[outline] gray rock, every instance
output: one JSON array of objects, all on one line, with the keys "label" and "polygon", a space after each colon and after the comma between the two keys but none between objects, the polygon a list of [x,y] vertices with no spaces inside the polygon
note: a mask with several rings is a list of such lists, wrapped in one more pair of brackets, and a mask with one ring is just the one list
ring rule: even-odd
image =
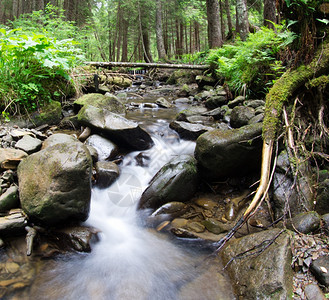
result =
[{"label": "gray rock", "polygon": [[182,155],[173,159],[160,169],[156,175],[154,176],[149,185],[142,195],[138,205],[139,210],[149,208],[156,209],[166,203],[175,201],[184,202],[190,199],[195,193],[197,188],[198,178],[195,159],[193,157],[186,155]]},{"label": "gray rock", "polygon": [[262,106],[263,108],[265,105],[265,101],[263,100],[248,100],[244,102],[244,105],[248,107],[251,107],[255,109],[258,107]]},{"label": "gray rock", "polygon": [[16,143],[15,148],[22,150],[29,154],[31,154],[40,150],[42,145],[42,141],[36,138],[34,138],[28,135],[26,135]]},{"label": "gray rock", "polygon": [[263,122],[264,116],[264,114],[259,114],[251,118],[248,122],[249,126],[251,124],[259,123]]},{"label": "gray rock", "polygon": [[205,107],[199,106],[196,106],[180,111],[178,115],[176,116],[176,120],[179,121],[184,121],[188,120],[186,118],[190,116],[199,115],[203,113],[207,112],[207,110]]},{"label": "gray rock", "polygon": [[227,104],[227,98],[226,96],[218,95],[214,95],[216,96],[211,96],[210,98],[206,100],[205,105],[208,109],[212,109],[220,107],[223,105]]},{"label": "gray rock", "polygon": [[329,192],[328,194],[329,186],[329,179],[322,180],[324,181],[319,182],[319,184],[317,192],[316,203],[315,210],[320,214],[324,214],[329,213]]},{"label": "gray rock", "polygon": [[229,108],[233,109],[235,107],[239,105],[242,105],[245,100],[245,97],[243,96],[237,96],[237,97],[228,103]]},{"label": "gray rock", "polygon": [[301,213],[297,215],[292,219],[290,224],[288,224],[288,227],[292,230],[296,229],[298,233],[299,232],[306,234],[311,233],[319,229],[320,225],[320,217],[318,213],[314,211],[309,211],[311,212],[307,212]]},{"label": "gray rock", "polygon": [[187,206],[185,203],[175,201],[177,202],[170,202],[163,205],[153,212],[151,216],[154,217],[160,215],[167,214],[165,215],[170,215],[171,218],[175,218],[183,214],[187,210]]},{"label": "gray rock", "polygon": [[195,115],[193,116],[186,117],[187,122],[191,123],[202,124],[204,125],[205,124],[213,123],[214,119],[214,118],[210,116]]},{"label": "gray rock", "polygon": [[221,107],[218,107],[214,109],[213,110],[202,113],[202,116],[210,116],[217,120],[222,119],[224,116],[226,112],[226,110]]},{"label": "gray rock", "polygon": [[86,146],[77,141],[53,145],[46,148],[25,158],[20,164],[17,172],[19,184],[21,206],[28,216],[33,220],[49,225],[58,224],[70,220],[84,220],[88,217],[90,206],[92,160]]},{"label": "gray rock", "polygon": [[9,211],[8,215],[4,216],[5,217],[0,217],[0,231],[1,235],[7,235],[20,234],[25,231],[24,229],[27,224],[27,217],[23,210],[19,209],[14,209],[10,211]]},{"label": "gray rock", "polygon": [[248,124],[249,120],[255,117],[255,112],[254,108],[251,107],[237,106],[233,108],[230,117],[230,125],[234,128],[238,128]]},{"label": "gray rock", "polygon": [[0,212],[4,212],[14,208],[16,208],[19,206],[18,193],[18,189],[16,185],[11,185],[0,197]]},{"label": "gray rock", "polygon": [[295,186],[291,178],[290,167],[288,156],[286,151],[282,151],[278,157],[276,171],[273,178],[273,207],[276,219],[284,215],[289,211],[292,217],[296,216],[300,213],[305,212],[305,209],[312,210],[312,194],[310,189],[311,185],[310,179],[312,175],[310,171],[307,166],[301,164],[299,167],[299,170],[303,176],[300,176],[298,185],[299,187],[299,195],[293,186]]},{"label": "gray rock", "polygon": [[161,107],[164,108],[170,108],[174,106],[168,101],[164,98],[163,97],[159,97],[161,98],[156,99],[155,103]]},{"label": "gray rock", "polygon": [[190,104],[194,101],[193,100],[189,98],[183,97],[184,98],[179,98],[174,100],[174,103],[177,104]]},{"label": "gray rock", "polygon": [[28,156],[28,154],[22,150],[9,148],[0,148],[0,169],[10,169],[15,170],[22,159]]},{"label": "gray rock", "polygon": [[321,289],[317,284],[313,283],[309,284],[307,284],[304,289],[304,292],[307,300],[326,300],[326,298],[323,293]]},{"label": "gray rock", "polygon": [[78,142],[77,138],[74,137],[70,135],[62,133],[57,133],[50,136],[44,141],[42,145],[42,149],[47,149],[45,148],[50,147],[58,144],[69,143],[74,143]]},{"label": "gray rock", "polygon": [[97,151],[93,146],[87,145],[86,146],[92,158],[93,163],[97,162],[99,160],[99,156]]},{"label": "gray rock", "polygon": [[[283,232],[270,246],[260,253],[250,250],[264,243],[263,247],[270,241],[274,239],[279,233],[280,229],[274,229],[253,234],[234,240],[229,241],[224,250],[220,253],[223,259],[224,266],[233,258],[237,258],[232,260],[226,268],[236,291],[236,296],[242,299],[290,299],[293,288],[293,274],[291,266],[291,260],[292,258],[290,246],[290,237],[288,233]],[[249,250],[246,254],[239,257],[239,255]],[[250,253],[256,253],[253,255]]]},{"label": "gray rock", "polygon": [[97,178],[96,182],[98,187],[103,188],[109,187],[119,176],[120,172],[118,166],[114,163],[106,161],[99,161],[98,163],[97,161],[95,168],[96,168]]},{"label": "gray rock", "polygon": [[195,157],[198,162],[199,169],[204,177],[211,180],[222,179],[232,175],[239,176],[258,169],[260,165],[262,142],[261,136],[262,128],[262,124],[258,123],[257,124],[249,125],[236,129],[224,131],[217,129],[204,133],[197,139],[195,151]]},{"label": "gray rock", "polygon": [[120,143],[129,148],[136,150],[145,150],[150,148],[154,144],[149,134],[145,131],[136,123],[121,116],[117,114],[113,113],[106,109],[102,109],[95,107],[91,105],[85,105],[80,111],[78,115],[78,120],[83,124],[92,128],[96,131],[101,133],[112,140],[113,139],[116,143]]},{"label": "gray rock", "polygon": [[325,214],[320,218],[322,219],[324,224],[323,224],[325,229],[326,229],[329,234],[329,213],[326,214]]},{"label": "gray rock", "polygon": [[310,268],[311,271],[314,275],[320,284],[322,284],[326,286],[327,287],[329,287],[329,256],[327,255],[323,256],[322,256],[312,261]]},{"label": "gray rock", "polygon": [[102,136],[94,134],[89,137],[86,141],[86,145],[91,146],[96,149],[96,150],[98,154],[98,160],[102,161],[105,160],[110,160],[114,158],[118,153],[119,149],[118,149],[117,145],[116,145],[107,139],[102,137]]},{"label": "gray rock", "polygon": [[227,231],[227,229],[222,223],[215,219],[211,218],[207,218],[206,220],[202,221],[202,223],[206,228],[209,231],[215,234],[219,234]]},{"label": "gray rock", "polygon": [[199,124],[192,124],[187,122],[181,121],[174,121],[169,124],[169,127],[177,132],[182,139],[192,140],[196,140],[200,135],[208,131],[213,129],[212,127],[206,126]]}]

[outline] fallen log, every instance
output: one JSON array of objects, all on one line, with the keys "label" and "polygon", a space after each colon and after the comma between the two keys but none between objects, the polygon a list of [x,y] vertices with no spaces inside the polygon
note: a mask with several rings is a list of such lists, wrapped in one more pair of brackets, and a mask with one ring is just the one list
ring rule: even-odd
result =
[{"label": "fallen log", "polygon": [[126,62],[85,62],[85,64],[92,66],[99,67],[108,68],[110,69],[114,67],[121,67],[142,68],[163,68],[182,69],[187,69],[204,70],[208,70],[210,67],[210,65],[200,65],[178,64],[156,63],[146,63]]}]

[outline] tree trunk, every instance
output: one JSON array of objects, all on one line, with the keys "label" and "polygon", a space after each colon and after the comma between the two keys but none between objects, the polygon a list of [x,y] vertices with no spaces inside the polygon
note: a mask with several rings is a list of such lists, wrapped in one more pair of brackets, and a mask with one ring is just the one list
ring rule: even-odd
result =
[{"label": "tree trunk", "polygon": [[165,48],[163,35],[162,18],[162,5],[161,0],[156,0],[156,36],[157,46],[158,56],[160,60],[167,60],[167,56]]},{"label": "tree trunk", "polygon": [[222,39],[224,42],[225,38],[225,21],[223,15],[223,4],[221,0],[219,1],[220,13],[220,17],[221,31]]},{"label": "tree trunk", "polygon": [[230,9],[230,5],[229,0],[225,0],[225,7],[227,16],[228,32],[227,38],[230,39],[232,36],[233,38],[233,27],[231,15]]},{"label": "tree trunk", "polygon": [[212,48],[221,47],[223,43],[222,38],[220,21],[219,8],[219,4],[218,0],[206,0],[207,11],[208,29],[208,40],[209,48]]},{"label": "tree trunk", "polygon": [[273,24],[274,22],[275,24],[277,23],[276,16],[276,0],[264,0],[264,14],[263,12],[264,20],[264,26],[266,26],[269,28],[273,29],[275,28]]},{"label": "tree trunk", "polygon": [[150,43],[148,25],[147,14],[147,10],[144,6],[142,10],[140,6],[140,1],[138,1],[139,24],[140,29],[141,39],[144,55],[144,60],[148,63],[154,62],[153,61],[153,60],[150,49]]},{"label": "tree trunk", "polygon": [[240,35],[241,40],[244,41],[245,41],[248,36],[249,32],[248,12],[247,7],[247,1],[245,0],[237,0],[236,5],[236,13],[237,27],[237,31]]}]

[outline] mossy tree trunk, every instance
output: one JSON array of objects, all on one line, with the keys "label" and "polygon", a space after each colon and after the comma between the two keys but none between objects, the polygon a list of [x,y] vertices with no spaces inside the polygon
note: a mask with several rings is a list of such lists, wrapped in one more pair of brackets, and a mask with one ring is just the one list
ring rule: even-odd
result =
[{"label": "mossy tree trunk", "polygon": [[316,78],[328,73],[329,69],[329,42],[327,39],[320,47],[315,57],[309,65],[302,65],[295,69],[290,69],[284,73],[278,81],[274,85],[266,97],[265,114],[263,124],[263,145],[262,162],[260,183],[255,194],[253,199],[243,215],[232,229],[223,239],[218,242],[218,247],[217,251],[219,251],[225,244],[248,219],[252,215],[256,212],[257,209],[265,198],[270,184],[270,177],[271,159],[273,150],[273,146],[277,136],[278,126],[280,121],[284,103],[288,101],[297,90],[310,81]]}]

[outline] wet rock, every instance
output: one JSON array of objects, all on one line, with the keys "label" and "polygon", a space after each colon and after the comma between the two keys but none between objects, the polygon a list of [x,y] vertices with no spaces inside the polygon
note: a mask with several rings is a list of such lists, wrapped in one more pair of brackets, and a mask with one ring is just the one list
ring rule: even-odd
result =
[{"label": "wet rock", "polygon": [[199,115],[208,111],[207,110],[205,107],[199,106],[194,106],[196,107],[191,107],[188,109],[183,110],[179,112],[180,113],[176,116],[176,120],[179,121],[186,121],[189,116]]},{"label": "wet rock", "polygon": [[196,191],[197,188],[198,178],[195,159],[188,155],[182,155],[173,159],[160,169],[160,171],[154,176],[149,185],[142,195],[138,205],[139,210],[149,208],[156,209],[166,203],[175,201],[184,202],[190,199]]},{"label": "wet rock", "polygon": [[199,222],[189,222],[186,226],[188,230],[189,230],[193,231],[197,233],[200,233],[205,231],[205,226]]},{"label": "wet rock", "polygon": [[15,148],[22,150],[29,154],[36,152],[40,150],[42,145],[42,141],[36,138],[34,138],[28,135],[26,135],[16,143]]},{"label": "wet rock", "polygon": [[304,292],[307,300],[324,300],[326,299],[321,289],[317,284],[313,283],[309,284],[307,284],[304,289]]},{"label": "wet rock", "polygon": [[[291,266],[291,260],[290,239],[289,234],[284,232],[268,247],[261,253],[255,252],[254,255],[250,255],[255,246],[262,245],[264,246],[278,235],[280,231],[279,229],[274,229],[253,234],[234,240],[229,241],[224,249],[220,254],[222,256],[224,266],[233,258],[226,268],[236,291],[236,295],[242,299],[289,299],[292,294],[293,282],[293,276]],[[236,257],[249,250],[244,256]]]},{"label": "wet rock", "polygon": [[310,269],[320,284],[325,285],[323,286],[329,287],[329,256],[327,255],[326,255],[318,258],[311,262]]},{"label": "wet rock", "polygon": [[317,192],[316,203],[315,210],[320,214],[324,214],[329,213],[329,192],[328,194],[329,186],[329,179],[322,180],[324,181],[319,182],[319,184]]},{"label": "wet rock", "polygon": [[192,99],[183,97],[184,98],[179,98],[174,100],[174,103],[177,104],[190,104],[194,101]]},{"label": "wet rock", "polygon": [[213,117],[209,116],[193,115],[195,116],[192,116],[186,117],[186,121],[190,123],[205,124],[213,123],[214,119]]},{"label": "wet rock", "polygon": [[11,185],[0,197],[0,212],[4,212],[14,208],[16,208],[19,206],[18,193],[18,189],[16,185]]},{"label": "wet rock", "polygon": [[329,234],[329,213],[328,213],[324,215],[323,215],[321,219],[323,220],[323,224],[324,228],[328,231]]},{"label": "wet rock", "polygon": [[230,117],[230,125],[234,128],[238,128],[248,124],[249,120],[255,117],[255,110],[251,107],[237,106],[233,108]]},{"label": "wet rock", "polygon": [[95,166],[97,175],[97,181],[96,179],[97,185],[98,187],[103,188],[109,187],[119,176],[120,172],[118,167],[115,163],[106,161],[98,161]]},{"label": "wet rock", "polygon": [[28,154],[22,150],[9,148],[0,148],[0,169],[10,169],[15,170],[22,159],[28,156]]},{"label": "wet rock", "polygon": [[219,234],[227,231],[227,229],[224,225],[224,224],[213,218],[209,218],[203,221],[202,222],[202,223],[208,231],[209,231],[215,234]]},{"label": "wet rock", "polygon": [[13,209],[9,211],[8,215],[4,216],[5,217],[0,217],[0,231],[1,235],[6,235],[20,234],[24,232],[25,231],[25,227],[27,223],[27,217],[23,210],[19,209]]},{"label": "wet rock", "polygon": [[163,205],[155,211],[152,214],[153,217],[158,215],[165,214],[170,215],[171,218],[175,218],[185,213],[187,209],[188,206],[185,203],[181,202],[173,201],[175,202],[170,202]]},{"label": "wet rock", "polygon": [[221,179],[233,175],[243,176],[242,175],[258,169],[260,166],[260,162],[262,143],[261,135],[262,129],[262,124],[258,123],[256,124],[244,126],[238,129],[228,130],[224,131],[216,129],[203,134],[197,139],[195,151],[195,156],[203,176],[206,178],[213,180]]},{"label": "wet rock", "polygon": [[92,158],[93,163],[97,162],[99,160],[99,156],[97,151],[93,146],[87,145],[86,146]]},{"label": "wet rock", "polygon": [[53,134],[46,139],[43,143],[42,145],[42,149],[46,149],[47,148],[58,144],[69,143],[74,143],[79,141],[74,137],[70,135],[62,133],[55,133],[57,134]]},{"label": "wet rock", "polygon": [[263,122],[264,116],[264,114],[259,114],[251,118],[248,122],[248,124],[253,124]]},{"label": "wet rock", "polygon": [[228,107],[232,109],[237,106],[240,105],[242,105],[245,100],[245,97],[243,96],[237,96],[234,100],[230,101],[229,100]]},{"label": "wet rock", "polygon": [[187,225],[188,221],[187,219],[181,218],[175,218],[171,223],[172,227],[177,228],[185,227]]},{"label": "wet rock", "polygon": [[211,210],[218,206],[218,203],[215,202],[209,199],[205,198],[198,198],[195,202],[194,200],[195,204],[196,204],[201,207],[208,210]]},{"label": "wet rock", "polygon": [[187,122],[181,121],[174,121],[169,124],[169,127],[177,132],[182,139],[192,140],[196,140],[200,135],[210,130],[213,130],[213,128],[208,126],[205,126],[201,124],[192,124]]},{"label": "wet rock", "polygon": [[211,96],[210,98],[206,100],[205,105],[208,109],[214,109],[222,106],[223,105],[227,104],[227,99],[226,95],[214,95],[216,96]]},{"label": "wet rock", "polygon": [[165,98],[161,97],[157,99],[156,98],[155,103],[158,105],[163,108],[170,108],[174,106],[168,101]]},{"label": "wet rock", "polygon": [[282,151],[278,157],[276,171],[273,178],[273,208],[276,218],[283,216],[287,211],[288,207],[286,207],[287,203],[289,206],[291,215],[293,217],[300,213],[304,212],[305,208],[311,211],[312,207],[312,197],[309,180],[308,178],[312,178],[309,169],[300,165],[298,170],[304,174],[304,176],[300,176],[299,185],[299,190],[300,196],[293,187],[293,181],[291,177],[289,160],[286,151]]},{"label": "wet rock", "polygon": [[195,79],[196,79],[197,85],[198,83],[199,88],[202,88],[207,85],[210,86],[214,86],[216,84],[217,80],[211,77],[203,75],[197,75]]},{"label": "wet rock", "polygon": [[258,107],[262,106],[263,108],[265,105],[265,101],[263,100],[248,100],[244,102],[244,106],[251,107],[255,109]]},{"label": "wet rock", "polygon": [[142,103],[141,106],[142,108],[146,108],[157,109],[158,107],[158,105],[154,103]]},{"label": "wet rock", "polygon": [[214,109],[213,110],[202,113],[202,116],[210,116],[217,120],[219,120],[223,118],[226,112],[226,110],[221,107],[218,107]]},{"label": "wet rock", "polygon": [[88,217],[90,205],[92,160],[88,150],[85,145],[76,140],[75,142],[70,142],[58,144],[46,148],[25,158],[20,164],[18,170],[18,177],[20,193],[20,199],[22,208],[31,219],[50,225],[62,223],[68,220],[84,220]]},{"label": "wet rock", "polygon": [[82,142],[84,142],[91,134],[91,129],[89,127],[85,127],[82,132],[78,137],[78,140]]},{"label": "wet rock", "polygon": [[120,143],[129,148],[136,150],[145,150],[150,148],[154,144],[149,134],[145,131],[136,123],[121,116],[117,114],[113,113],[106,109],[102,109],[89,105],[85,105],[80,111],[78,115],[78,120],[83,124],[90,127],[106,136],[118,143]]},{"label": "wet rock", "polygon": [[116,145],[107,139],[99,135],[94,134],[89,137],[86,141],[86,145],[93,146],[91,147],[95,148],[98,154],[98,160],[102,161],[106,160],[110,160],[114,158],[118,153],[119,149],[118,149],[117,145]]},{"label": "wet rock", "polygon": [[123,116],[126,112],[126,110],[124,104],[115,96],[113,94],[107,93],[104,95],[96,93],[92,93],[84,95],[73,102],[76,108],[77,112],[81,107],[91,105],[98,108],[103,109],[103,108],[111,112],[118,114],[123,114]]},{"label": "wet rock", "polygon": [[310,212],[301,213],[292,218],[290,225],[289,223],[288,226],[291,230],[295,230],[296,228],[297,232],[300,232],[306,234],[311,233],[319,229],[320,225],[320,217],[318,213],[314,211],[310,211]]}]

